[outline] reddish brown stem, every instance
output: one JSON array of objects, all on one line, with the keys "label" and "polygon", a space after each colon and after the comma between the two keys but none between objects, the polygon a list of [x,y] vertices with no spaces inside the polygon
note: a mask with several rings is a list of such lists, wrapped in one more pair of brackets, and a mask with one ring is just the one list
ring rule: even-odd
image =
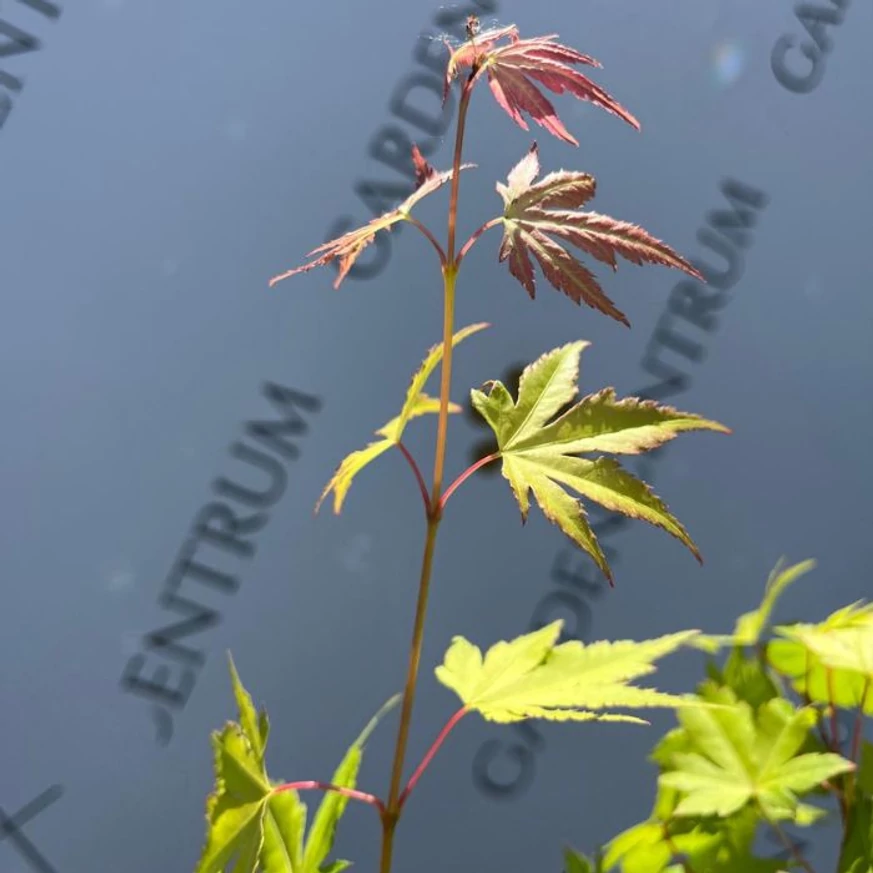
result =
[{"label": "reddish brown stem", "polygon": [[444,727],[413,773],[398,800],[398,808],[402,809],[403,805],[450,732],[468,711],[466,707],[462,707],[452,717]]},{"label": "reddish brown stem", "polygon": [[834,702],[833,673],[831,669],[827,667],[826,672],[826,678],[828,694],[828,702],[830,709],[830,731],[833,750],[838,752],[841,751],[839,740],[839,727],[836,707]]},{"label": "reddish brown stem", "polygon": [[488,463],[500,457],[499,453],[493,453],[478,461],[469,467],[454,480],[444,493],[440,501],[440,510],[444,508],[449,498],[456,489],[470,476],[479,469]]},{"label": "reddish brown stem", "polygon": [[384,814],[384,803],[374,795],[356,790],[319,781],[305,780],[282,784],[273,789],[274,793],[291,790],[319,790],[341,794],[350,799],[359,801],[376,807],[380,814]]},{"label": "reddish brown stem", "polygon": [[664,839],[675,858],[681,858],[680,864],[686,873],[696,873],[689,863],[678,849],[675,844],[669,831],[669,822],[663,822],[662,832]]},{"label": "reddish brown stem", "polygon": [[[826,668],[826,679],[828,695],[828,704],[831,710],[830,719],[831,749],[840,754],[842,750],[839,741],[838,723],[837,712],[834,700],[833,677],[833,672],[830,668]],[[838,788],[836,793],[844,830],[848,822],[849,806],[851,802],[848,792],[845,790],[846,784],[844,780],[842,788]]]},{"label": "reddish brown stem", "polygon": [[455,263],[459,265],[469,250],[475,243],[479,237],[489,229],[497,225],[502,221],[502,217],[498,217],[490,220],[477,229],[464,244],[459,252]]},{"label": "reddish brown stem", "polygon": [[428,228],[417,219],[411,215],[407,215],[405,219],[421,231],[424,236],[429,240],[439,256],[441,267],[445,268],[446,262],[446,255],[439,243]]},{"label": "reddish brown stem", "polygon": [[415,476],[419,486],[424,504],[426,514],[430,515],[430,500],[425,482],[421,471],[414,458],[402,442],[396,444],[408,462]]},{"label": "reddish brown stem", "polygon": [[870,678],[867,676],[864,686],[854,724],[851,745],[850,760],[859,765],[859,758],[862,735],[863,735],[863,721],[868,694],[870,690]]}]

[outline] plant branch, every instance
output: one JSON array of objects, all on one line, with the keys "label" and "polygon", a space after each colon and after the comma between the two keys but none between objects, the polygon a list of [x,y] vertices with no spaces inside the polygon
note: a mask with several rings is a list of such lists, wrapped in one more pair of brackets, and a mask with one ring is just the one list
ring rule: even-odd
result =
[{"label": "plant branch", "polygon": [[836,752],[840,752],[841,748],[839,740],[839,727],[836,707],[834,701],[833,672],[830,668],[826,668],[826,677],[828,697],[828,703],[830,710],[830,731],[833,749]]},{"label": "plant branch", "polygon": [[379,873],[390,873],[392,860],[394,835],[400,814],[399,800],[402,775],[423,643],[424,629],[436,536],[442,516],[440,502],[446,445],[451,373],[455,286],[457,271],[454,256],[460,169],[465,122],[473,81],[473,76],[465,83],[460,99],[454,154],[448,222],[448,242],[447,261],[443,268],[444,292],[443,355],[441,372],[440,404],[435,456],[433,486],[410,651],[399,726],[393,762],[388,802],[382,818],[382,842]]},{"label": "plant branch", "polygon": [[444,493],[440,502],[440,510],[444,509],[445,505],[452,494],[466,479],[479,469],[494,460],[498,459],[500,456],[499,452],[487,456],[481,459],[469,467],[454,480]]},{"label": "plant branch", "polygon": [[867,700],[871,685],[869,675],[865,680],[864,686],[854,724],[851,745],[850,758],[856,765],[860,765],[859,757],[863,732],[863,722]]},{"label": "plant branch", "polygon": [[456,265],[460,265],[461,261],[480,236],[492,227],[496,226],[503,220],[502,217],[497,217],[490,220],[477,229],[463,245],[456,259]]},{"label": "plant branch", "polygon": [[466,707],[461,707],[451,718],[443,728],[415,771],[410,778],[399,798],[398,804],[401,809],[435,755],[451,731],[468,711]]},{"label": "plant branch", "polygon": [[695,873],[692,867],[683,854],[678,849],[675,844],[669,831],[669,823],[665,821],[663,824],[662,831],[664,839],[673,854],[675,858],[681,859],[679,862],[686,873]]},{"label": "plant branch", "polygon": [[445,268],[446,262],[446,255],[439,243],[428,228],[416,218],[408,214],[405,219],[421,231],[424,236],[429,240],[436,251],[440,260],[441,267]]},{"label": "plant branch", "polygon": [[419,486],[423,500],[426,514],[430,515],[430,499],[428,494],[426,485],[419,467],[414,458],[403,443],[400,441],[396,444],[408,462],[415,476]]},{"label": "plant branch", "polygon": [[813,867],[807,862],[794,843],[777,822],[765,814],[762,809],[762,813],[796,863],[809,873],[816,873]]},{"label": "plant branch", "polygon": [[319,790],[341,794],[350,799],[362,802],[376,807],[379,811],[381,816],[384,812],[384,803],[374,795],[349,788],[319,781],[306,780],[287,783],[278,786],[273,789],[275,793],[292,790]]}]

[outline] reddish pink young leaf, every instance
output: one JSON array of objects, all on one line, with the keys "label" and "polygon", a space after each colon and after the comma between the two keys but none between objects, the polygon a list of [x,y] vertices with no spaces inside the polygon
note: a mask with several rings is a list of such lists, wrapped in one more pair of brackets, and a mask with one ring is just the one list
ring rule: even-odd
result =
[{"label": "reddish pink young leaf", "polygon": [[[452,170],[437,172],[423,157],[417,147],[413,146],[412,158],[416,176],[416,190],[394,209],[372,220],[366,225],[325,243],[308,253],[307,257],[318,256],[308,263],[272,278],[269,283],[270,287],[287,278],[327,264],[336,259],[339,263],[339,270],[333,288],[338,288],[361,253],[372,241],[379,230],[389,230],[397,222],[406,220],[412,207],[429,194],[434,192],[451,179],[453,174]],[[460,170],[471,168],[475,164],[462,164]]]},{"label": "reddish pink young leaf", "polygon": [[535,295],[535,278],[531,255],[537,260],[548,282],[578,304],[583,303],[627,325],[628,319],[605,294],[593,274],[555,239],[564,241],[617,270],[617,255],[637,265],[652,263],[679,269],[698,279],[704,279],[694,267],[667,245],[636,225],[592,212],[573,212],[594,196],[597,184],[589,174],[561,170],[549,174],[538,182],[534,181],[539,173],[537,146],[535,142],[529,151],[508,174],[507,184],[496,184],[504,203],[504,234],[499,251],[499,261],[508,260],[509,271],[523,286],[532,299]]},{"label": "reddish pink young leaf", "polygon": [[[444,87],[444,100],[454,78],[462,68],[470,67],[475,77],[486,71],[491,90],[498,103],[520,127],[528,129],[523,112],[555,136],[574,145],[579,144],[559,119],[553,105],[538,88],[536,83],[557,94],[569,93],[579,99],[595,103],[638,129],[640,125],[636,118],[604,90],[571,66],[580,64],[601,67],[595,59],[555,42],[557,34],[521,40],[516,26],[512,26],[486,31],[470,39],[451,53],[447,66]],[[506,44],[498,45],[501,40],[509,40]]]}]

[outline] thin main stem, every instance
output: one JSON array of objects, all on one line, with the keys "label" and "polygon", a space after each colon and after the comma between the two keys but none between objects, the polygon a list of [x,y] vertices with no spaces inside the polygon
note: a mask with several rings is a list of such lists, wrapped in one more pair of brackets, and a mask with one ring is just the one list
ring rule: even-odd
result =
[{"label": "thin main stem", "polygon": [[400,813],[400,790],[423,643],[424,630],[436,537],[442,515],[440,504],[447,438],[448,409],[450,397],[455,286],[458,267],[454,260],[460,168],[466,115],[473,82],[472,76],[464,85],[459,103],[459,111],[454,154],[448,222],[447,258],[442,270],[444,281],[443,357],[441,371],[440,403],[434,466],[433,487],[428,513],[426,537],[408,665],[387,805],[382,816],[382,829],[383,833],[379,873],[390,873],[393,853],[394,836]]}]

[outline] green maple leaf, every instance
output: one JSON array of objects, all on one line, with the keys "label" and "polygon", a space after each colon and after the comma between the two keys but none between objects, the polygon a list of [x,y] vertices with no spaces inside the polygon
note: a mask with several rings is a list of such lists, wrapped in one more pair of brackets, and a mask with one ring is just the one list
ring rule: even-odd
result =
[{"label": "green maple leaf", "polygon": [[[243,686],[231,658],[230,665],[232,684],[239,712],[239,723],[228,722],[223,729],[212,734],[216,787],[207,800],[207,837],[195,873],[226,873],[229,864],[233,873],[339,873],[351,863],[343,860],[326,863],[333,846],[337,825],[345,810],[349,798],[327,791],[306,833],[307,808],[294,790],[279,790],[282,783],[270,780],[264,762],[269,726],[265,711],[257,712],[250,696]],[[385,704],[347,751],[331,780],[333,785],[354,789],[362,760],[364,744],[382,716],[400,700],[399,694]]]},{"label": "green maple leaf", "polygon": [[629,684],[631,680],[655,672],[654,661],[674,651],[687,642],[697,631],[685,631],[642,642],[624,641],[585,643],[574,640],[556,646],[563,622],[558,620],[538,630],[507,642],[498,642],[483,655],[479,648],[460,636],[454,637],[441,665],[435,670],[438,681],[458,694],[467,711],[476,711],[487,720],[504,723],[536,718],[558,721],[618,721],[646,724],[644,719],[617,713],[603,713],[598,710],[621,708],[681,707],[698,704],[692,696],[677,696]]},{"label": "green maple leaf", "polygon": [[[405,428],[410,419],[429,413],[438,413],[440,401],[423,393],[424,385],[444,355],[442,343],[433,346],[411,381],[401,413],[375,432],[381,439],[373,442],[363,449],[351,453],[343,460],[326,486],[316,505],[316,513],[329,492],[334,492],[334,513],[339,514],[348,491],[355,476],[368,464],[386,451],[400,443]],[[466,327],[456,332],[452,338],[453,347],[468,336],[490,326],[486,323],[477,323]],[[452,413],[460,412],[462,407],[450,402],[448,410]]]},{"label": "green maple leaf", "polygon": [[699,430],[730,432],[724,425],[666,406],[632,397],[617,401],[612,388],[584,397],[556,419],[551,420],[564,405],[576,398],[580,354],[590,344],[579,340],[553,350],[526,367],[520,379],[517,402],[500,381],[491,382],[488,394],[478,390],[471,391],[471,402],[496,434],[504,478],[508,479],[520,507],[523,523],[528,518],[530,490],[546,517],[592,557],[611,583],[612,574],[581,504],[563,489],[563,485],[611,510],[658,525],[683,542],[700,561],[700,553],[681,524],[646,484],[623,469],[614,459],[601,457],[591,460],[575,457],[579,453],[637,454],[662,445],[684,431]]},{"label": "green maple leaf", "polygon": [[873,604],[855,603],[834,612],[819,624],[798,623],[774,628],[782,639],[771,640],[767,647],[767,660],[772,668],[789,678],[794,688],[811,701],[849,709],[861,708],[866,715],[873,715],[873,676],[870,671],[873,660]]},{"label": "green maple leaf", "polygon": [[564,873],[602,873],[603,868],[598,858],[592,859],[568,847],[564,851]]},{"label": "green maple leaf", "polygon": [[715,653],[725,646],[753,646],[758,643],[769,624],[772,612],[778,599],[788,586],[815,568],[815,561],[807,560],[784,568],[784,557],[777,564],[769,575],[766,583],[764,596],[758,608],[743,614],[737,619],[733,633],[728,635],[700,635],[695,641],[695,646],[711,653]]},{"label": "green maple leaf", "polygon": [[873,869],[873,798],[866,794],[859,794],[850,808],[836,873],[871,873]]},{"label": "green maple leaf", "polygon": [[776,698],[762,705],[756,714],[750,705],[737,699],[729,689],[723,688],[708,697],[711,701],[723,703],[724,708],[699,708],[680,710],[678,717],[689,738],[693,752],[676,752],[672,757],[672,769],[660,775],[659,784],[676,789],[684,795],[675,810],[675,816],[729,816],[753,801],[769,819],[791,819],[798,824],[809,824],[819,816],[817,809],[798,803],[797,795],[815,790],[825,780],[854,769],[853,763],[836,754],[798,753],[818,719],[818,713],[811,707],[796,709],[784,698]]}]

